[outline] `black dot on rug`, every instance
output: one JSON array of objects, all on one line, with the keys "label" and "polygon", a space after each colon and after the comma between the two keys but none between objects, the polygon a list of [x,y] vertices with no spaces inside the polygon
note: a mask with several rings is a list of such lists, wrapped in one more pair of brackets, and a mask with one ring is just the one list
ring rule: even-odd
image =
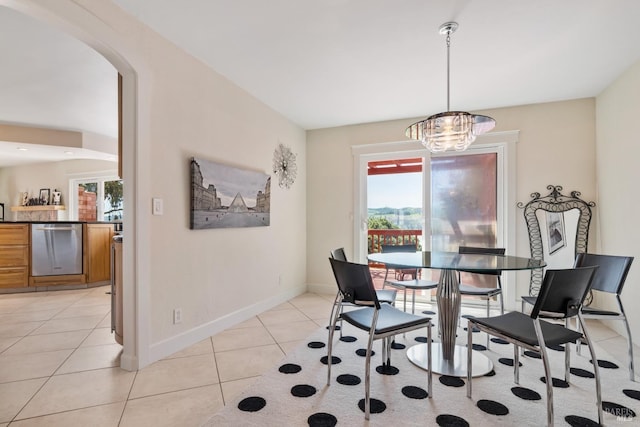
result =
[{"label": "black dot on rug", "polygon": [[391,344],[391,348],[397,350],[401,350],[406,348],[406,346],[404,344],[398,343],[394,341]]},{"label": "black dot on rug", "polygon": [[[602,360],[598,359],[597,362],[598,366],[602,368],[609,369],[619,369],[619,366],[616,364],[612,362],[606,360]],[[593,365],[593,361],[591,359],[590,361]]]},{"label": "black dot on rug", "polygon": [[[569,388],[569,383],[561,379],[557,378],[553,377],[555,378],[552,378],[552,386],[556,388]],[[541,376],[540,381],[546,384],[546,378]]]},{"label": "black dot on rug", "polygon": [[[507,366],[514,366],[514,359],[510,358],[499,358],[498,361],[502,364],[506,365]],[[521,367],[523,366],[521,362],[517,362],[519,363],[519,367]]]},{"label": "black dot on rug", "polygon": [[301,371],[301,366],[296,364],[285,364],[279,367],[279,372],[286,374],[293,374],[297,373]]},{"label": "black dot on rug", "polygon": [[592,372],[579,368],[572,368],[574,367],[570,368],[570,373],[579,377],[588,378],[594,378],[595,376]]},{"label": "black dot on rug", "polygon": [[312,396],[317,392],[316,388],[310,385],[303,384],[301,385],[297,385],[292,387],[291,390],[291,394],[296,397],[308,397]]},{"label": "black dot on rug", "polygon": [[504,405],[498,402],[484,399],[477,402],[477,407],[486,413],[499,416],[507,415],[509,412],[508,408]]},{"label": "black dot on rug", "polygon": [[399,373],[399,369],[397,367],[390,365],[380,365],[376,367],[376,372],[383,375],[396,375]]},{"label": "black dot on rug", "polygon": [[584,417],[574,415],[570,415],[565,417],[565,421],[572,427],[596,427],[600,426],[600,424],[589,419]]},{"label": "black dot on rug", "polygon": [[533,390],[523,387],[512,387],[511,390],[514,395],[524,400],[541,400],[541,395]]},{"label": "black dot on rug", "polygon": [[[331,364],[333,365],[341,363],[341,359],[340,358],[336,356],[332,356],[332,359]],[[320,360],[322,364],[327,365],[328,360],[328,356],[322,356]]]},{"label": "black dot on rug", "polygon": [[633,399],[640,400],[640,391],[636,390],[628,389],[623,389],[623,393],[627,396]]},{"label": "black dot on rug", "polygon": [[631,409],[622,405],[612,402],[604,401],[602,404],[603,411],[607,412],[619,418],[625,418],[627,419],[636,417],[636,413]]},{"label": "black dot on rug", "polygon": [[484,376],[488,377],[492,377],[496,375],[496,374],[495,370],[492,369],[491,371],[484,375]]},{"label": "black dot on rug", "polygon": [[[372,398],[370,398],[370,413],[374,414],[376,413],[380,413],[386,410],[386,404],[380,400]],[[362,399],[358,402],[358,406],[363,413],[365,410],[365,401],[366,400]]]},{"label": "black dot on rug", "polygon": [[309,342],[307,345],[309,348],[316,349],[325,347],[325,343],[317,341],[311,341],[313,342]]},{"label": "black dot on rug", "polygon": [[[338,325],[337,324],[334,328],[334,331],[338,331],[342,328]],[[328,330],[330,329],[330,325],[329,325],[325,328]]]},{"label": "black dot on rug", "polygon": [[462,387],[466,384],[465,383],[461,378],[445,375],[441,375],[439,379],[440,383],[441,383],[446,386],[453,387]]},{"label": "black dot on rug", "polygon": [[564,346],[558,345],[550,345],[546,347],[548,348],[557,351],[562,352],[566,351],[565,350]]},{"label": "black dot on rug", "polygon": [[433,311],[429,310],[426,310],[422,311],[422,314],[429,315],[433,315],[437,314]]},{"label": "black dot on rug", "polygon": [[486,351],[487,349],[487,347],[483,345],[479,344],[472,344],[472,349],[478,351]]},{"label": "black dot on rug", "polygon": [[466,319],[473,318],[476,316],[466,314],[459,316]]},{"label": "black dot on rug", "polygon": [[419,387],[413,386],[406,386],[401,389],[403,395],[409,398],[414,399],[426,399],[428,396],[428,392],[423,389]]},{"label": "black dot on rug", "polygon": [[[359,349],[354,352],[359,356],[364,357],[366,357],[367,350],[365,349]],[[375,351],[372,350],[371,353],[372,358],[375,354]]]},{"label": "black dot on rug", "polygon": [[541,359],[541,356],[539,352],[528,350],[527,350],[522,353],[528,357],[536,359]]},{"label": "black dot on rug", "polygon": [[342,374],[337,377],[337,381],[339,384],[346,385],[356,385],[360,384],[361,380],[358,376],[349,374]]},{"label": "black dot on rug", "polygon": [[356,337],[352,336],[342,336],[341,338],[340,336],[340,341],[347,342],[354,342],[358,339]]},{"label": "black dot on rug", "polygon": [[[480,331],[480,329],[475,327],[472,330],[473,333],[479,333]],[[465,330],[463,331],[467,331],[469,329],[466,327],[462,328]]]},{"label": "black dot on rug", "polygon": [[469,423],[464,419],[454,415],[446,414],[441,414],[436,417],[436,423],[441,427],[469,427]]},{"label": "black dot on rug", "polygon": [[310,427],[332,427],[337,425],[337,418],[333,415],[326,413],[317,413],[310,415],[307,421]]},{"label": "black dot on rug", "polygon": [[248,397],[244,399],[238,403],[238,409],[242,411],[249,412],[254,412],[258,411],[262,409],[266,406],[266,400],[261,397],[254,396],[252,397]]},{"label": "black dot on rug", "polygon": [[491,338],[490,341],[499,344],[510,344],[507,341],[500,338]]},{"label": "black dot on rug", "polygon": [[423,343],[427,343],[428,341],[427,337],[419,336],[417,337],[415,337],[415,341],[418,342]]}]

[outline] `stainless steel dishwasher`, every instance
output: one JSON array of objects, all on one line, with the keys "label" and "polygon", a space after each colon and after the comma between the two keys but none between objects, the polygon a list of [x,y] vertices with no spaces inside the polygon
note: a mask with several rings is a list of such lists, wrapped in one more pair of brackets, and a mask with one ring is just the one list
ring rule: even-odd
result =
[{"label": "stainless steel dishwasher", "polygon": [[82,257],[83,231],[81,223],[32,223],[31,228],[31,266],[32,276],[74,275],[83,273],[83,266]]}]

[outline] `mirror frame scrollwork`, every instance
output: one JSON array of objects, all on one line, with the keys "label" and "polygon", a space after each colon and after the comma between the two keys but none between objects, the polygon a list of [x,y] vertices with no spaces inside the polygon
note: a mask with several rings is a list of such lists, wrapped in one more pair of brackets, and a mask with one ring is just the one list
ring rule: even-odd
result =
[{"label": "mirror frame scrollwork", "polygon": [[[540,226],[536,212],[541,209],[548,212],[556,212],[560,213],[575,209],[580,211],[577,227],[574,253],[574,257],[579,253],[587,252],[590,224],[592,216],[591,208],[595,206],[595,202],[588,202],[580,198],[581,193],[573,190],[568,197],[562,194],[563,187],[558,185],[548,185],[546,190],[550,190],[550,194],[544,197],[538,192],[531,193],[532,200],[527,203],[518,202],[517,206],[524,209],[524,214],[529,236],[531,258],[541,260],[543,259],[543,241]],[[530,276],[529,295],[537,296],[543,277],[543,269],[533,269]]]}]

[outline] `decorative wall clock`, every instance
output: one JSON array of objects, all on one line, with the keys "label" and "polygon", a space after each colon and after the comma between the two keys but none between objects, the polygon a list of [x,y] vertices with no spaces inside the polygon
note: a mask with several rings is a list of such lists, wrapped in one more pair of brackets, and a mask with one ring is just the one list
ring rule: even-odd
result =
[{"label": "decorative wall clock", "polygon": [[273,169],[274,173],[278,178],[279,187],[289,189],[294,182],[297,175],[296,154],[293,153],[290,148],[280,143],[274,152],[273,163]]}]

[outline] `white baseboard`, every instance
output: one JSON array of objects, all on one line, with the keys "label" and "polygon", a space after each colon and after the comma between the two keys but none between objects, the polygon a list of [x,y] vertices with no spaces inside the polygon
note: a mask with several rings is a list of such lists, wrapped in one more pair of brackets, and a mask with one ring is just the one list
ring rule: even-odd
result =
[{"label": "white baseboard", "polygon": [[[301,294],[307,292],[307,288],[303,286],[285,291],[272,297],[241,309],[222,317],[198,326],[174,336],[153,344],[149,347],[149,364],[166,357],[190,346],[263,312],[279,305]],[[124,361],[121,361],[121,365],[125,369]]]},{"label": "white baseboard", "polygon": [[307,284],[307,291],[312,293],[321,294],[332,295],[336,293],[337,292],[337,288],[335,284],[330,285],[322,283],[317,283],[319,284]]}]

